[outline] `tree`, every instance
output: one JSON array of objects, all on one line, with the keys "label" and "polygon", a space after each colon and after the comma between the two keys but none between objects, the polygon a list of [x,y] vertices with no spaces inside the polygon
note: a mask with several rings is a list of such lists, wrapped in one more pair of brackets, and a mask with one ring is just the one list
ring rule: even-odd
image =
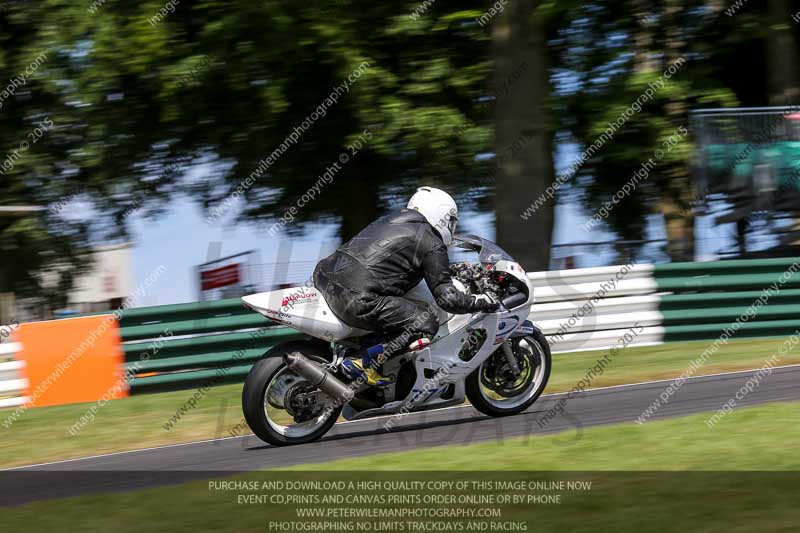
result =
[{"label": "tree", "polygon": [[[491,149],[489,114],[480,99],[487,91],[489,67],[486,37],[473,22],[480,2],[440,2],[414,18],[417,2],[374,3],[363,0],[329,0],[289,6],[278,1],[183,0],[172,13],[157,14],[165,5],[159,0],[131,3],[112,0],[90,6],[57,0],[10,3],[10,10],[0,12],[3,74],[11,78],[44,53],[44,60],[22,90],[6,101],[0,117],[3,146],[15,147],[40,120],[50,120],[55,125],[2,176],[3,205],[22,203],[51,207],[45,216],[0,221],[0,246],[21,258],[2,273],[8,287],[41,291],[39,273],[63,264],[76,266],[92,242],[127,238],[126,217],[134,210],[156,215],[174,194],[189,194],[212,211],[235,193],[246,201],[227,212],[258,224],[274,224],[312,188],[331,165],[342,167],[316,197],[301,208],[287,230],[299,233],[307,222],[336,221],[346,239],[421,183],[439,184],[463,196],[480,183],[488,165],[474,157]],[[267,165],[263,163],[342,83],[364,66],[360,79],[349,79],[347,90],[303,131],[301,137]],[[201,164],[214,170],[206,179],[188,180],[187,171]],[[94,210],[91,220],[78,222],[69,215],[77,208]]]},{"label": "tree", "polygon": [[[39,47],[34,44],[38,36],[50,28],[40,26],[40,17],[45,11],[34,7],[26,11],[27,3],[9,3],[6,10],[0,12],[0,78],[8,81],[0,91],[0,206],[46,206],[65,191],[54,184],[52,176],[62,171],[59,165],[65,161],[67,151],[76,149],[76,144],[69,141],[68,127],[53,120],[52,106],[53,101],[44,81],[58,58],[53,50]],[[88,231],[86,223],[55,216],[52,210],[36,213],[0,213],[0,293],[13,292],[22,297],[41,296],[52,306],[63,305],[65,292],[72,284],[74,272],[87,265]]]},{"label": "tree", "polygon": [[498,243],[521,262],[524,268],[534,271],[547,270],[549,266],[554,210],[552,202],[546,203],[525,220],[520,216],[553,183],[552,134],[547,109],[550,86],[547,58],[545,23],[547,7],[537,0],[510,2],[497,16],[492,29],[495,81],[499,86],[523,63],[529,66],[521,73],[516,90],[506,98],[498,99],[495,110],[496,192],[497,234]]},{"label": "tree", "polygon": [[[696,196],[692,182],[691,165],[693,150],[690,136],[681,134],[689,126],[688,111],[695,106],[736,106],[737,98],[720,74],[720,44],[722,29],[717,16],[702,2],[633,0],[628,3],[599,1],[573,8],[569,17],[571,24],[553,43],[570,83],[559,97],[560,121],[568,127],[570,136],[585,149],[613,130],[578,173],[574,182],[583,192],[582,201],[590,214],[596,213],[601,205],[611,206],[604,223],[624,241],[643,241],[650,214],[657,214],[664,220],[668,241],[667,251],[672,260],[690,260],[694,257],[693,206]],[[657,154],[656,150],[664,151],[654,166],[647,161]],[[627,255],[628,250],[618,247],[619,255]]]}]

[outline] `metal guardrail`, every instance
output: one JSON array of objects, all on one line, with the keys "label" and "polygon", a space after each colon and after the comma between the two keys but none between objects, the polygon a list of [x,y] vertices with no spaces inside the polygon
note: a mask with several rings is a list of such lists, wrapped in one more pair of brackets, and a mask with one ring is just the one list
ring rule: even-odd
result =
[{"label": "metal guardrail", "polygon": [[[635,321],[644,328],[633,344],[655,344],[672,340],[714,339],[762,295],[762,290],[779,281],[783,273],[799,259],[779,259],[637,265],[624,269],[619,266],[531,273],[537,299],[530,316],[551,340],[554,353],[611,348]],[[136,362],[138,370],[131,384],[133,393],[173,387],[191,387],[199,384],[241,381],[254,361],[275,344],[304,335],[289,328],[275,324],[242,306],[239,299],[128,310],[123,315],[121,325],[127,364],[130,369]],[[759,311],[757,316],[741,327],[739,336],[774,336],[792,333],[800,324],[800,286],[799,273],[783,281],[781,287]],[[137,355],[148,350],[154,339],[168,330],[183,337],[163,341],[163,347],[146,363],[137,363]],[[268,327],[257,343],[253,343],[252,331]],[[591,313],[579,313],[580,309],[591,304]],[[573,315],[579,315],[578,320],[569,321]]]},{"label": "metal guardrail", "polygon": [[[800,328],[800,273],[785,274],[800,258],[631,266],[593,268],[530,274],[537,298],[531,316],[548,338],[554,354],[614,347],[635,322],[643,328],[632,344],[639,345],[674,341],[715,339],[764,294],[764,290],[780,284],[754,316],[741,324],[737,337],[786,336]],[[131,376],[131,392],[140,393],[205,386],[242,381],[255,361],[274,345],[305,336],[290,328],[276,324],[244,307],[239,299],[123,310],[120,325],[127,370]],[[22,393],[28,385],[20,377],[21,363],[0,363],[0,406],[23,403],[25,399],[2,397]],[[0,344],[0,353],[17,351],[19,346]]]},{"label": "metal guardrail", "polygon": [[[304,337],[301,333],[279,325],[244,307],[240,298],[207,302],[161,306],[126,310],[122,314],[120,325],[127,370],[134,376],[130,384],[133,393],[174,388],[187,388],[210,382],[217,384],[243,380],[253,363],[271,347],[287,340]],[[253,334],[259,330],[258,342],[254,342]]]},{"label": "metal guardrail", "polygon": [[[27,398],[22,395],[27,388],[29,382],[21,376],[25,364],[21,361],[15,360],[13,361],[0,362],[0,408],[18,406],[27,402]],[[19,343],[4,343],[0,345],[0,358],[11,357],[15,355],[20,349]]]}]

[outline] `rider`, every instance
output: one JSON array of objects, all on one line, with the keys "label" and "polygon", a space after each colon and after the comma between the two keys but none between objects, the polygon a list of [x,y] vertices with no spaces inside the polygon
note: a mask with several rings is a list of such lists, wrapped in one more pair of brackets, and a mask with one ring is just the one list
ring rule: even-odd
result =
[{"label": "rider", "polygon": [[323,293],[335,316],[350,326],[391,335],[391,340],[344,360],[342,367],[351,379],[360,379],[370,385],[383,385],[391,381],[378,373],[380,363],[393,356],[427,346],[439,328],[437,313],[430,305],[409,300],[403,296],[424,278],[439,307],[453,314],[496,311],[500,306],[484,295],[476,297],[460,291],[453,285],[449,270],[447,247],[452,241],[457,219],[457,207],[451,196],[442,190],[430,187],[421,187],[411,198],[406,208],[378,219],[328,257],[319,262],[314,273],[314,286]]}]

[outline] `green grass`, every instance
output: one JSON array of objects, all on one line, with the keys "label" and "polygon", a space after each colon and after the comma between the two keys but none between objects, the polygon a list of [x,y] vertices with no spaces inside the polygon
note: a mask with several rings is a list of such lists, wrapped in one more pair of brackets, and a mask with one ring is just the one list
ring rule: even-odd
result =
[{"label": "green grass", "polygon": [[[526,520],[529,531],[568,531],[572,532],[705,531],[711,532],[796,531],[800,513],[797,503],[800,462],[800,401],[737,409],[711,430],[703,424],[710,413],[637,425],[631,424],[587,429],[573,446],[566,446],[551,435],[464,446],[456,446],[358,458],[304,467],[291,472],[270,471],[236,476],[238,480],[460,480],[496,480],[509,479],[546,480],[570,479],[593,482],[591,490],[583,492],[563,491],[561,504],[504,505],[502,520]],[[248,492],[210,490],[208,481],[148,490],[33,503],[3,510],[3,526],[10,531],[114,531],[118,533],[149,531],[268,531],[268,521],[297,519],[292,505],[241,505],[236,496]],[[747,470],[774,471],[756,473]]]},{"label": "green grass", "polygon": [[[653,346],[628,348],[619,352],[605,370],[604,374],[592,381],[591,386],[597,387],[673,378],[686,371],[689,362],[698,358],[713,341],[693,341],[695,342],[670,343]],[[767,359],[776,354],[785,341],[785,338],[762,338],[730,341],[727,345],[721,347],[695,375],[699,375],[757,368],[762,367]],[[598,359],[610,352],[606,351],[579,352],[555,355],[553,370],[547,392],[554,392],[568,390],[579,380]],[[779,365],[800,364],[800,349],[786,354],[780,361]]]},{"label": "green grass", "polygon": [[68,430],[95,404],[89,403],[49,407],[28,410],[6,430],[2,425],[13,409],[0,410],[0,465],[4,467],[134,449],[157,445],[194,441],[226,436],[242,420],[241,401],[241,383],[212,388],[169,432],[163,426],[192,396],[196,390],[188,390],[136,396],[109,402],[97,411],[95,418],[73,437]]},{"label": "green grass", "polygon": [[[0,468],[132,449],[228,436],[242,421],[240,402],[241,384],[213,387],[203,399],[168,432],[162,427],[193,394],[194,390],[136,396],[107,403],[76,437],[67,431],[94,404],[80,404],[27,410],[8,430],[1,424],[14,410],[0,410]],[[626,349],[618,354],[606,368],[604,373],[593,380],[590,387],[597,387],[675,377],[684,371],[689,361],[698,357],[708,343],[692,342]],[[757,368],[781,346],[783,339],[757,339],[732,342],[722,348],[697,374]],[[559,392],[571,389],[607,351],[596,351],[556,355],[547,393]],[[800,363],[800,351],[790,352],[780,364]]]},{"label": "green grass", "polygon": [[534,436],[462,446],[442,447],[381,455],[368,455],[355,459],[342,460],[319,465],[295,466],[291,470],[327,471],[430,470],[467,471],[495,470],[556,471],[645,471],[649,470],[682,471],[720,470],[800,471],[800,401],[734,410],[710,430],[704,423],[713,412],[647,423],[643,425],[629,424],[596,427],[549,436]]}]

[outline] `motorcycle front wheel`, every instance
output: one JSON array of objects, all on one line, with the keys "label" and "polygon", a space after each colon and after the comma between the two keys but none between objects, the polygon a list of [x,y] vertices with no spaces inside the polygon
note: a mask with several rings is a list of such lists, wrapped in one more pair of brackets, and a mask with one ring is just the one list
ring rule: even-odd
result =
[{"label": "motorcycle front wheel", "polygon": [[524,411],[537,400],[547,385],[551,368],[551,356],[549,345],[541,332],[537,331],[532,334],[507,340],[510,345],[520,371],[519,375],[515,376],[502,349],[498,349],[477,368],[466,380],[466,394],[471,404],[482,413],[494,417],[514,415]]},{"label": "motorcycle front wheel", "polygon": [[304,412],[309,407],[303,404],[301,398],[315,392],[314,388],[303,378],[290,371],[282,359],[288,353],[299,352],[307,357],[323,364],[327,363],[329,356],[319,346],[309,342],[293,341],[272,349],[265,358],[255,363],[246,379],[242,394],[242,408],[246,422],[255,435],[267,443],[277,446],[303,444],[315,441],[327,433],[337,421],[342,409],[342,405],[331,407],[324,406]]}]

